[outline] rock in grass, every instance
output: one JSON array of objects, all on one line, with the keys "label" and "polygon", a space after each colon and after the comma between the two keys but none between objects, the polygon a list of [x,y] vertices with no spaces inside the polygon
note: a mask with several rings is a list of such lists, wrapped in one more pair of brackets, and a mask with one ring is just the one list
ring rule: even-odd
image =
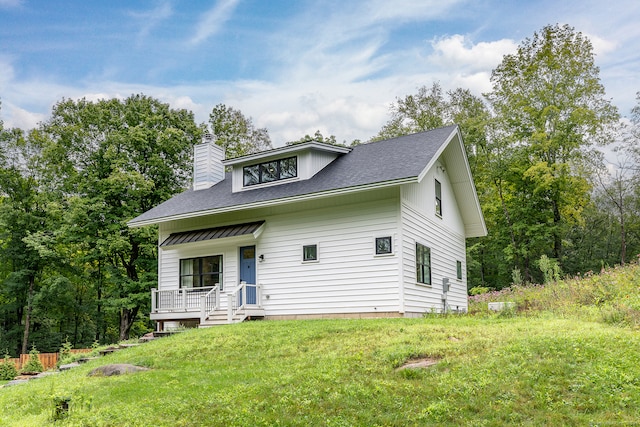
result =
[{"label": "rock in grass", "polygon": [[69,370],[78,366],[80,366],[78,362],[72,362],[72,363],[60,365],[58,369],[61,371],[64,371]]},{"label": "rock in grass", "polygon": [[109,364],[111,365],[106,365],[96,368],[89,372],[88,376],[109,376],[125,374],[134,373],[142,371],[146,371],[150,368],[128,364]]},{"label": "rock in grass", "polygon": [[22,379],[15,379],[11,381],[10,381],[4,385],[4,387],[8,387],[13,386],[20,384],[22,384],[27,382],[30,380]]}]

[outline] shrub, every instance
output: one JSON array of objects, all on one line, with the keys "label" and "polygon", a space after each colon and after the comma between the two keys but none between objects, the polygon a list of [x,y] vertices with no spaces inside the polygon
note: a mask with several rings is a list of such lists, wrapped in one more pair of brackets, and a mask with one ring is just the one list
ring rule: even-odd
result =
[{"label": "shrub", "polygon": [[512,270],[512,284],[516,286],[520,286],[523,284],[523,280],[520,269],[519,270],[517,267]]},{"label": "shrub", "polygon": [[43,372],[44,368],[39,358],[39,352],[34,346],[29,353],[29,358],[26,364],[22,368],[22,372]]},{"label": "shrub", "polygon": [[65,342],[63,342],[61,347],[59,350],[59,358],[57,364],[58,367],[67,363],[71,362],[73,357],[71,351],[73,347],[72,343],[68,341],[68,337],[67,337]]},{"label": "shrub", "polygon": [[16,367],[13,361],[11,361],[8,355],[4,355],[4,360],[0,364],[0,380],[13,380],[18,374]]},{"label": "shrub", "polygon": [[471,288],[468,290],[469,295],[473,296],[483,294],[491,291],[493,289],[488,287],[482,286],[475,286]]},{"label": "shrub", "polygon": [[537,263],[543,275],[544,279],[544,284],[549,284],[560,280],[561,272],[560,268],[556,259],[549,258],[545,255],[542,255]]}]

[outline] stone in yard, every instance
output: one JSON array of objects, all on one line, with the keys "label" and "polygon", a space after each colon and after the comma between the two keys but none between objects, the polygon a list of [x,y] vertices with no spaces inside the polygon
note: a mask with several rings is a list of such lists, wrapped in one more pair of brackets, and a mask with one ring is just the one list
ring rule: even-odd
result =
[{"label": "stone in yard", "polygon": [[488,304],[488,310],[493,311],[500,311],[514,309],[516,304],[514,303],[516,302],[491,302],[489,303]]},{"label": "stone in yard", "polygon": [[75,362],[67,364],[61,365],[60,364],[59,369],[60,371],[64,371],[69,370],[76,367],[80,365],[79,363]]},{"label": "stone in yard", "polygon": [[128,364],[111,364],[96,368],[90,372],[89,372],[88,376],[108,376],[125,374],[138,372],[143,371],[148,371],[149,368]]},{"label": "stone in yard", "polygon": [[142,343],[150,341],[155,339],[157,337],[155,337],[153,332],[150,332],[139,338],[139,342]]},{"label": "stone in yard", "polygon": [[3,386],[6,387],[7,387],[16,385],[28,382],[30,380],[24,379],[15,379],[11,381],[10,381]]}]

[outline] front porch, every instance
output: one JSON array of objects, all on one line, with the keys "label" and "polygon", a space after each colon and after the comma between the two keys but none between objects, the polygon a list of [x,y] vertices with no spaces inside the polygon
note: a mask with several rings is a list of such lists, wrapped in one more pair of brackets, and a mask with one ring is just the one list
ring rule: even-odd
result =
[{"label": "front porch", "polygon": [[159,330],[163,330],[164,321],[198,321],[200,327],[243,322],[246,318],[264,317],[265,313],[262,304],[262,289],[260,285],[254,284],[241,283],[237,286],[220,292],[220,286],[176,289],[169,290],[151,289],[151,296],[152,304],[150,318],[158,322]]}]

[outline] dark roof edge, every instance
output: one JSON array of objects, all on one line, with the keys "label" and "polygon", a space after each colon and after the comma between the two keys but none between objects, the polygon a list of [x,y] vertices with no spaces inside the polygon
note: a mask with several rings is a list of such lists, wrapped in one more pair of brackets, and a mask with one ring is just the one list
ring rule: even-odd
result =
[{"label": "dark roof edge", "polygon": [[413,176],[385,182],[380,182],[351,187],[321,191],[322,192],[300,194],[293,196],[250,203],[242,205],[234,205],[225,207],[186,213],[147,220],[137,221],[132,220],[126,223],[131,228],[152,225],[170,221],[204,216],[241,210],[292,203],[302,199],[309,200],[345,194],[372,189],[385,188],[410,183],[418,182],[416,176]]}]

